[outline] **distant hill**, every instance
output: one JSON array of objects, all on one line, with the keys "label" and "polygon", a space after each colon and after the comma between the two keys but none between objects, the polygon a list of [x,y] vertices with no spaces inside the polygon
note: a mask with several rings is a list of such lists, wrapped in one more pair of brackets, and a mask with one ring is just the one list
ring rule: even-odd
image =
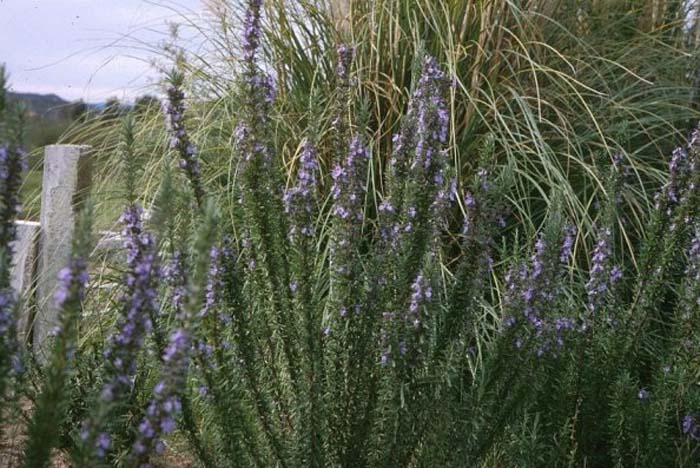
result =
[{"label": "distant hill", "polygon": [[146,108],[154,105],[160,108],[159,98],[147,94],[139,97],[134,104],[121,102],[114,98],[110,98],[103,102],[91,103],[86,103],[82,101],[68,101],[55,94],[44,94],[13,92],[8,92],[7,96],[9,105],[18,102],[23,102],[27,110],[27,117],[31,120],[38,120],[48,122],[54,122],[74,119],[84,112],[91,116],[99,115],[111,108],[118,113],[136,108]]},{"label": "distant hill", "polygon": [[81,116],[90,111],[89,107],[79,101],[70,102],[54,94],[43,94],[12,92],[8,92],[7,97],[8,104],[12,105],[20,102],[26,108],[25,145],[30,150],[56,143],[72,123]]},{"label": "distant hill", "polygon": [[80,119],[105,118],[116,118],[133,109],[140,111],[153,107],[160,112],[160,103],[157,98],[149,95],[141,96],[135,104],[123,103],[114,98],[98,103],[86,103],[82,101],[68,101],[55,94],[43,94],[20,92],[7,92],[7,98],[8,104],[22,103],[26,110],[26,143],[28,150],[56,143],[73,123]]},{"label": "distant hill", "polygon": [[71,107],[71,103],[54,94],[46,94],[22,93],[8,92],[8,103],[22,102],[26,106],[29,117],[39,117],[51,120],[61,119],[65,114],[66,110]]}]

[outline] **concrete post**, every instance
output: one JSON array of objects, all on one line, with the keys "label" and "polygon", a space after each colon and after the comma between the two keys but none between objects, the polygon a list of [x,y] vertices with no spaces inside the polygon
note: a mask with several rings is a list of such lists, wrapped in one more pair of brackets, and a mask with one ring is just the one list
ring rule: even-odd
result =
[{"label": "concrete post", "polygon": [[328,5],[332,17],[336,23],[336,27],[340,30],[347,31],[350,26],[351,0],[329,0]]},{"label": "concrete post", "polygon": [[21,340],[26,339],[27,328],[29,324],[29,307],[31,295],[36,285],[35,280],[38,250],[38,244],[40,228],[40,223],[28,221],[16,221],[16,240],[10,245],[13,253],[13,262],[10,271],[10,285],[21,301],[21,310],[18,319],[18,330]]},{"label": "concrete post", "polygon": [[75,145],[53,145],[45,147],[40,223],[40,248],[37,296],[37,311],[33,326],[34,349],[40,359],[46,338],[58,324],[58,311],[55,303],[54,296],[58,283],[57,279],[58,273],[67,263],[70,258],[78,211],[81,207],[81,203],[87,195],[91,180],[91,147]]}]

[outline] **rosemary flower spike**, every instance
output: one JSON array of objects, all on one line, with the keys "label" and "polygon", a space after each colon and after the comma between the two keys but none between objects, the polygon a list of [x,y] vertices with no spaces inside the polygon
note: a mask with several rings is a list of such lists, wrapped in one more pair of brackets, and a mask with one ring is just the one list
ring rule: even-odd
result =
[{"label": "rosemary flower spike", "polygon": [[166,91],[167,97],[167,102],[165,111],[170,135],[170,148],[178,154],[179,160],[179,166],[185,173],[191,185],[198,206],[202,206],[205,195],[201,178],[200,164],[198,158],[198,150],[191,140],[185,124],[185,95],[183,89],[184,77],[181,72],[173,70],[167,77],[168,86]]},{"label": "rosemary flower spike", "polygon": [[99,406],[89,421],[85,422],[80,434],[87,459],[104,458],[110,446],[110,437],[105,426],[112,415],[112,410],[132,389],[133,379],[137,371],[137,363],[144,345],[146,337],[152,329],[152,320],[159,308],[157,298],[158,283],[162,275],[157,263],[156,244],[154,237],[143,229],[141,221],[143,209],[135,204],[129,204],[120,219],[124,225],[122,232],[126,252],[127,272],[124,276],[124,282],[126,289],[121,298],[122,312],[117,321],[117,330],[109,339],[104,355],[106,361],[107,381],[101,390]]}]

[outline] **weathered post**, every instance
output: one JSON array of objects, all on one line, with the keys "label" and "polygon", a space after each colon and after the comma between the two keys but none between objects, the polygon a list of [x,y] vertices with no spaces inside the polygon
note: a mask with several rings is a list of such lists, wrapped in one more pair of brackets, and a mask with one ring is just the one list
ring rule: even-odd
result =
[{"label": "weathered post", "polygon": [[40,227],[40,223],[29,221],[16,221],[16,240],[12,242],[11,247],[13,254],[13,262],[10,272],[10,285],[22,302],[22,308],[20,313],[18,326],[20,338],[24,341],[29,323],[28,316],[29,311],[28,304],[30,301],[31,294],[36,286],[35,281]]},{"label": "weathered post", "polygon": [[349,29],[350,25],[351,3],[352,0],[328,0],[328,6],[330,10],[331,16],[334,20],[338,29],[345,31]]},{"label": "weathered post", "polygon": [[37,310],[33,325],[33,333],[35,353],[41,360],[46,339],[54,328],[58,325],[58,311],[55,303],[54,296],[58,283],[58,273],[66,265],[70,258],[72,245],[78,212],[89,188],[91,175],[91,147],[82,145],[53,145],[45,147],[40,220],[40,249],[37,294]]}]

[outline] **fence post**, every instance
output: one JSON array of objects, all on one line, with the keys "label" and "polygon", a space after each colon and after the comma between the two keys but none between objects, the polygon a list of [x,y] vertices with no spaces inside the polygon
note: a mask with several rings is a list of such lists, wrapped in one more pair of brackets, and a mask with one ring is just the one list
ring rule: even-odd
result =
[{"label": "fence post", "polygon": [[328,4],[331,16],[335,22],[337,27],[342,30],[347,31],[350,26],[351,0],[329,0]]},{"label": "fence post", "polygon": [[22,306],[18,320],[18,331],[21,339],[26,341],[29,322],[29,307],[31,294],[35,287],[36,271],[40,223],[29,221],[15,221],[16,233],[16,239],[11,243],[12,257],[12,263],[10,271],[10,285],[18,299],[22,299]]},{"label": "fence post", "polygon": [[58,283],[58,272],[66,265],[70,258],[78,212],[90,186],[91,178],[91,147],[84,145],[52,145],[45,148],[41,202],[40,227],[40,248],[37,284],[37,308],[33,326],[33,343],[35,352],[42,361],[44,357],[44,344],[47,337],[58,324],[58,311],[55,303],[54,296]]}]

